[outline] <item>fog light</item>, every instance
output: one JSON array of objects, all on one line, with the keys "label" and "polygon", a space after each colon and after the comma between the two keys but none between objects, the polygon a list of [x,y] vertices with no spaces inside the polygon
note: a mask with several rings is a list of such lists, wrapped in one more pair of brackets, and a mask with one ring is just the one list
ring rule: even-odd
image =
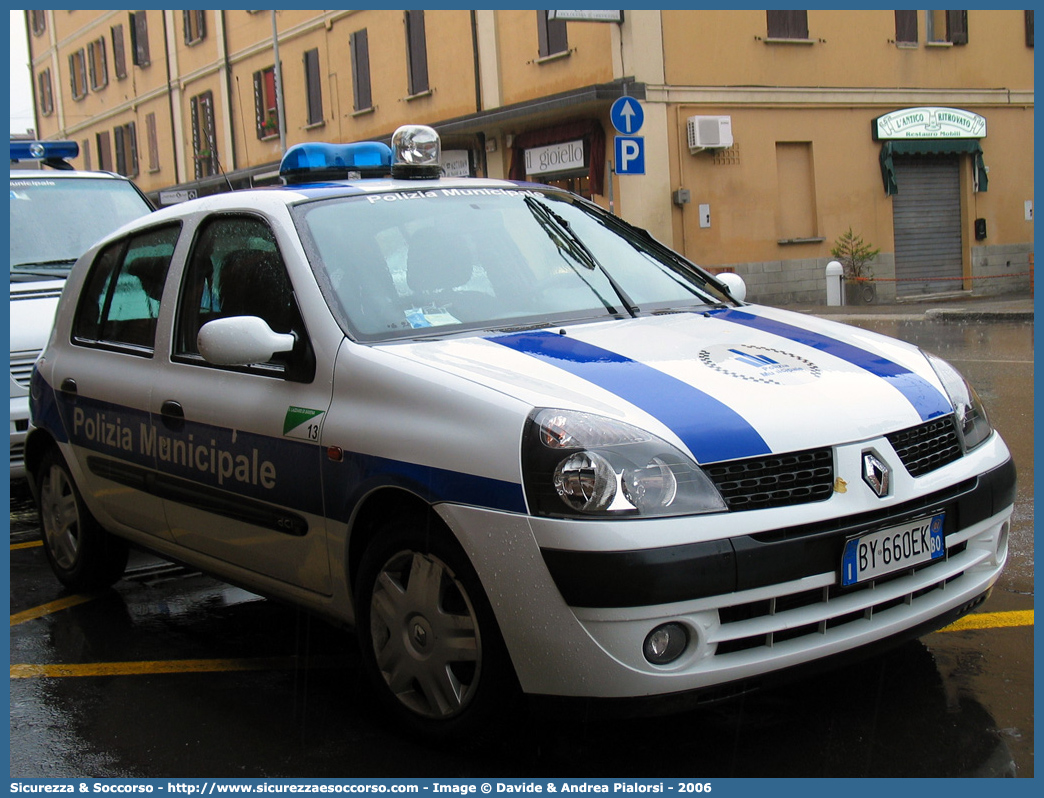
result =
[{"label": "fog light", "polygon": [[677,623],[668,623],[656,628],[646,637],[643,649],[644,656],[652,665],[666,665],[680,657],[687,647],[689,636],[685,627]]},{"label": "fog light", "polygon": [[1008,522],[1004,522],[998,534],[996,547],[995,560],[998,564],[1002,563],[1006,559],[1008,548],[1010,525]]}]

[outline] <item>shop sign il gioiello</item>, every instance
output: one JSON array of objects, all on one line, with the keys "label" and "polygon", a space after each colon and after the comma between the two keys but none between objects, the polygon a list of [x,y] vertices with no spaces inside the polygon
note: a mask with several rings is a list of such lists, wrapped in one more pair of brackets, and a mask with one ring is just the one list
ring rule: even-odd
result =
[{"label": "shop sign il gioiello", "polygon": [[583,168],[585,164],[584,149],[584,143],[581,139],[551,145],[526,149],[524,154],[526,173],[532,175],[550,173]]},{"label": "shop sign il gioiello", "polygon": [[984,138],[986,134],[986,119],[978,114],[959,109],[940,107],[919,107],[899,110],[882,116],[873,120],[873,140],[947,139],[952,138]]}]

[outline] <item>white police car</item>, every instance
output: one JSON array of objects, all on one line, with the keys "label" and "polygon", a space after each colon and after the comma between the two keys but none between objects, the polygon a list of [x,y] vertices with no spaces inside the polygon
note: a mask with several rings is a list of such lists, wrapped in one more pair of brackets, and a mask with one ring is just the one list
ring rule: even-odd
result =
[{"label": "white police car", "polygon": [[[28,426],[28,389],[33,366],[50,333],[59,296],[70,267],[91,244],[124,224],[152,211],[152,206],[128,178],[106,172],[74,171],[67,159],[79,154],[77,142],[12,140],[10,146],[11,164],[21,166],[10,170],[10,376],[11,380],[10,465],[12,479],[24,477],[23,444]],[[40,170],[43,163],[53,169]]]},{"label": "white police car", "polygon": [[223,194],[158,211],[94,246],[73,268],[52,340],[35,369],[27,459],[38,497],[48,556],[59,579],[75,590],[113,582],[123,571],[128,541],[356,627],[366,667],[390,707],[415,728],[437,733],[470,729],[517,693],[602,699],[723,694],[767,674],[936,628],[982,603],[1004,566],[1016,478],[1011,458],[972,390],[950,365],[910,345],[841,325],[736,301],[721,283],[629,225],[579,198],[544,186],[437,177],[438,138],[429,127],[397,130],[392,145],[298,145],[284,159],[285,188]]}]

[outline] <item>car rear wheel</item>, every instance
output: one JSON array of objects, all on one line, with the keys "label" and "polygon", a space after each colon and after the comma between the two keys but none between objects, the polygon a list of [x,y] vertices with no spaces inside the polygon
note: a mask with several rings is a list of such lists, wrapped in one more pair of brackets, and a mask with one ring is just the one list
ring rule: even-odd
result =
[{"label": "car rear wheel", "polygon": [[50,566],[57,577],[65,586],[73,590],[82,591],[108,587],[120,578],[125,571],[128,558],[128,548],[126,543],[103,529],[87,508],[62,455],[56,451],[51,451],[44,457],[37,474],[38,506],[44,541],[44,550]]},{"label": "car rear wheel", "polygon": [[439,522],[403,518],[388,522],[363,556],[356,585],[357,630],[365,668],[378,688],[384,705],[413,731],[429,736],[461,735],[489,722],[494,711],[508,710],[518,692],[511,664],[491,610],[475,572],[457,543]]}]

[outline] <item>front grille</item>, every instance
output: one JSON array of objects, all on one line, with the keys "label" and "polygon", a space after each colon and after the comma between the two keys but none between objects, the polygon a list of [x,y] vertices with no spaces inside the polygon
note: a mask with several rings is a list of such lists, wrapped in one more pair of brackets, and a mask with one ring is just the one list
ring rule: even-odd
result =
[{"label": "front grille", "polygon": [[30,386],[30,382],[34,365],[36,360],[40,353],[40,349],[31,351],[23,351],[11,352],[10,357],[10,372],[13,379],[21,386],[27,390]]},{"label": "front grille", "polygon": [[961,451],[952,414],[905,430],[890,434],[886,436],[910,474],[914,477],[922,476],[960,458]]},{"label": "front grille", "polygon": [[832,495],[834,483],[834,467],[832,450],[827,448],[779,455],[770,455],[747,459],[706,465],[704,470],[716,485],[731,512],[789,506],[825,500]]},{"label": "front grille", "polygon": [[[894,608],[907,606],[934,590],[940,590],[963,575],[964,571],[944,567],[944,563],[959,557],[967,550],[967,543],[963,542],[948,549],[946,558],[935,560],[874,580],[847,587],[836,584],[719,608],[721,631],[715,654],[719,656],[765,647],[815,634],[823,635],[831,630],[855,621],[867,620]],[[890,583],[898,583],[915,575],[937,571],[940,575],[936,578],[921,579],[919,587],[908,592],[904,590],[890,591],[884,587]],[[772,631],[762,630],[749,634],[731,631],[742,627],[755,628],[760,620]],[[807,623],[793,623],[797,618],[816,618]],[[832,609],[849,604],[850,609]]]}]

